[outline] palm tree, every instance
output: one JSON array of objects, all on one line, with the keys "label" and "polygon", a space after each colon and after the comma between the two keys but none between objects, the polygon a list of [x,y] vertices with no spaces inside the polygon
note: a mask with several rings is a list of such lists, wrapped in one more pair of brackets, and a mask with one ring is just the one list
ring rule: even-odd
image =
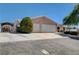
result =
[{"label": "palm tree", "polygon": [[66,25],[67,25],[67,27],[69,30],[70,32],[70,27],[76,25],[78,25],[79,23],[79,4],[77,4],[74,8],[74,10],[67,16],[63,19],[63,24]]},{"label": "palm tree", "polygon": [[66,25],[78,25],[79,23],[79,4],[77,4],[74,9],[70,14],[70,15],[65,17],[63,20],[63,24]]}]

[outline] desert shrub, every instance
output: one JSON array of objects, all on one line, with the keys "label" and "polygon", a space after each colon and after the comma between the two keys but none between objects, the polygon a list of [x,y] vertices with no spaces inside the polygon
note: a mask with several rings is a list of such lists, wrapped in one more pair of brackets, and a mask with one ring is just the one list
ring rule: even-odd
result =
[{"label": "desert shrub", "polygon": [[31,33],[33,28],[33,24],[31,18],[30,17],[26,17],[24,18],[23,18],[20,24],[20,29],[19,27],[20,31],[20,32],[25,33]]}]

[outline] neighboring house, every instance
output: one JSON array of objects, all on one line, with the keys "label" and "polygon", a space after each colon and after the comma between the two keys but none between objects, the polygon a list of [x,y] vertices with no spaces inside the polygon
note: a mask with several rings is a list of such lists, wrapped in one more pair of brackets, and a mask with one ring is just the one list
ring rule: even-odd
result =
[{"label": "neighboring house", "polygon": [[1,27],[0,25],[1,32],[14,32],[14,26],[15,28],[14,24],[7,22],[1,23]]},{"label": "neighboring house", "polygon": [[[58,31],[57,27],[61,28],[60,27],[59,25],[58,27],[58,24],[52,20],[47,17],[43,16],[39,16],[41,17],[32,18],[33,24],[33,32],[39,33],[37,32],[44,33],[42,32],[46,33],[57,32]],[[14,24],[7,22],[1,23],[1,27],[0,25],[1,29],[1,32],[16,32],[18,26],[19,28],[20,26],[20,21],[17,20]]]}]

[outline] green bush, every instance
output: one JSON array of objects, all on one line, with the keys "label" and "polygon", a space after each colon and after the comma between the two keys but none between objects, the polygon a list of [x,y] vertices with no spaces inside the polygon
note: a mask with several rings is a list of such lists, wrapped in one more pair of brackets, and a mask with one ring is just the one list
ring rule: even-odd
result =
[{"label": "green bush", "polygon": [[30,17],[27,17],[23,18],[20,24],[20,31],[23,33],[31,33],[33,28],[33,24],[31,18]]},{"label": "green bush", "polygon": [[16,31],[17,33],[21,33],[20,27],[17,27]]}]

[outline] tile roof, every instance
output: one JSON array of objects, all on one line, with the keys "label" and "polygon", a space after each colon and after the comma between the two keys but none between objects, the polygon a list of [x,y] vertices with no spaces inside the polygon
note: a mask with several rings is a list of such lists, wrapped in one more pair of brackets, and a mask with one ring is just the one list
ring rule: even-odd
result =
[{"label": "tile roof", "polygon": [[58,24],[49,18],[45,16],[38,16],[40,17],[32,18],[33,22],[33,23],[42,24],[47,24],[56,25]]}]

